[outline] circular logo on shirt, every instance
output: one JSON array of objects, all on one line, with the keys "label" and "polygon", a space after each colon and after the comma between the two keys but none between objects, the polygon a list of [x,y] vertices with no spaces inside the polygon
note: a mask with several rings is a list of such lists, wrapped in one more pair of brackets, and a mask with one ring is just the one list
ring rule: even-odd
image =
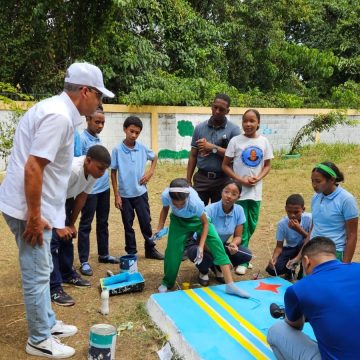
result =
[{"label": "circular logo on shirt", "polygon": [[249,146],[243,151],[241,156],[244,164],[250,167],[256,167],[259,165],[263,158],[263,153],[262,149],[256,146]]}]

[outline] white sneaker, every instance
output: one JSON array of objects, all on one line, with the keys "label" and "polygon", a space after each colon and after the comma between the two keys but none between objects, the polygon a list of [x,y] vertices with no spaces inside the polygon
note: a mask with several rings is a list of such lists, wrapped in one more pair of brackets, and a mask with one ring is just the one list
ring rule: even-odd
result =
[{"label": "white sneaker", "polygon": [[202,274],[200,271],[199,273],[199,278],[202,280],[209,281],[209,277],[208,274]]},{"label": "white sneaker", "polygon": [[72,336],[77,333],[78,330],[76,326],[64,324],[62,321],[57,320],[55,325],[52,327],[51,332],[52,335],[61,338],[63,338]]},{"label": "white sneaker", "polygon": [[248,269],[253,269],[253,266],[250,262],[248,265]]},{"label": "white sneaker", "polygon": [[235,272],[236,274],[241,275],[245,275],[247,270],[248,269],[244,266],[240,265],[236,267]]},{"label": "white sneaker", "polygon": [[162,286],[161,284],[158,288],[159,293],[166,293],[168,290],[166,286],[162,284]]},{"label": "white sneaker", "polygon": [[75,354],[75,349],[69,346],[62,344],[59,339],[53,336],[52,336],[38,344],[32,344],[29,338],[25,349],[28,354],[38,356],[50,358],[57,359],[69,358]]}]

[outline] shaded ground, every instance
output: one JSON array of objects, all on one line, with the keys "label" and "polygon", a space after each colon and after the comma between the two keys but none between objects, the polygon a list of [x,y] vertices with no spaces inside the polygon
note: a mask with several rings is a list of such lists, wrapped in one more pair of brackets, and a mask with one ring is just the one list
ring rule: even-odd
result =
[{"label": "shaded ground", "polygon": [[[156,351],[163,345],[166,339],[152,324],[145,312],[144,305],[151,294],[156,291],[162,277],[162,262],[144,259],[143,242],[140,235],[138,224],[136,222],[139,255],[138,266],[145,279],[145,288],[143,292],[112,297],[110,301],[110,314],[106,317],[98,313],[100,302],[98,286],[100,277],[104,277],[107,269],[118,271],[117,265],[98,264],[97,260],[95,239],[92,237],[90,262],[94,271],[94,276],[90,278],[92,285],[90,289],[67,288],[68,292],[74,297],[77,303],[73,308],[63,308],[58,306],[54,308],[58,318],[78,326],[80,332],[66,342],[77,349],[77,354],[72,359],[85,359],[87,354],[89,328],[93,325],[102,322],[118,325],[130,321],[134,323],[134,329],[122,332],[117,341],[117,359],[157,359]],[[251,247],[256,257],[253,262],[254,269],[243,277],[234,275],[235,282],[250,278],[260,270],[264,276],[264,269],[269,259],[269,248],[273,249],[277,221],[284,215],[284,203],[288,195],[297,191],[304,196],[308,210],[312,192],[310,181],[310,173],[314,163],[335,157],[338,165],[345,173],[345,187],[360,199],[360,184],[358,180],[360,151],[357,147],[344,149],[340,148],[334,153],[329,152],[328,148],[317,148],[309,150],[300,160],[275,160],[271,172],[264,182],[264,193],[259,224],[251,242]],[[0,359],[32,359],[35,357],[27,357],[24,351],[27,335],[20,276],[17,257],[17,249],[13,237],[0,217],[0,251],[3,255],[0,259],[0,346],[1,350]],[[149,194],[154,227],[156,227],[161,206],[160,194],[173,178],[185,176],[186,170],[185,166],[168,163],[163,163],[158,166],[156,173],[149,186]],[[124,240],[122,224],[119,213],[112,204],[110,222],[111,255],[124,255]],[[197,274],[190,261],[182,262],[178,283],[187,281],[193,284],[197,282]],[[164,252],[166,240],[159,240],[158,249]],[[355,257],[355,261],[360,261],[359,245]],[[75,265],[79,266],[76,250]]]}]

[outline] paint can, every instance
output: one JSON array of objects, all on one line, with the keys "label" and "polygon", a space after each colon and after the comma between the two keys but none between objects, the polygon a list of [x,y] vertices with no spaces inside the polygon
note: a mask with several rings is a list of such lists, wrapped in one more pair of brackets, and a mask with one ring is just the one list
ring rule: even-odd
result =
[{"label": "paint can", "polygon": [[117,336],[116,328],[114,326],[107,324],[97,324],[91,327],[89,337],[89,343],[88,360],[115,360],[116,335]]},{"label": "paint can", "polygon": [[121,256],[120,259],[120,271],[123,272],[133,273],[138,272],[137,261],[137,256],[134,254],[128,254],[130,255]]},{"label": "paint can", "polygon": [[188,282],[183,282],[181,285],[182,290],[189,290],[190,288],[190,283]]}]

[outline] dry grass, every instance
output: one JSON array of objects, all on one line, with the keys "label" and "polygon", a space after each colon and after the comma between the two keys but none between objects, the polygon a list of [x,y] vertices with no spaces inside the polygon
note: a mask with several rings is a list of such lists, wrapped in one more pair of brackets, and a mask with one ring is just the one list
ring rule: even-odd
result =
[{"label": "dry grass", "polygon": [[[77,304],[70,308],[54,307],[57,318],[79,326],[79,333],[66,342],[78,350],[74,359],[85,359],[87,352],[89,328],[94,324],[104,322],[116,325],[130,321],[134,323],[134,329],[122,332],[117,341],[117,357],[123,359],[157,359],[156,351],[163,345],[166,339],[154,326],[148,317],[144,308],[144,304],[160,283],[163,269],[162,262],[144,259],[143,245],[137,222],[136,231],[138,238],[139,261],[138,266],[146,281],[145,290],[141,293],[123,295],[112,297],[110,301],[110,314],[106,317],[98,313],[100,303],[98,286],[100,277],[104,276],[107,269],[118,271],[117,266],[97,263],[95,239],[92,235],[91,262],[95,274],[91,279],[92,287],[88,289],[67,288],[69,293],[75,298]],[[259,224],[251,242],[251,248],[256,256],[253,262],[254,270],[244,277],[234,276],[236,281],[249,278],[260,270],[264,275],[264,270],[269,258],[267,244],[273,249],[276,224],[283,213],[285,199],[290,194],[295,192],[302,193],[308,207],[313,192],[309,181],[311,169],[316,162],[335,158],[338,165],[345,173],[345,187],[360,199],[360,184],[358,180],[360,149],[354,146],[320,146],[304,149],[301,160],[286,160],[276,159],[273,163],[273,169],[264,182],[264,193]],[[0,221],[0,251],[3,255],[0,260],[0,310],[1,314],[0,333],[1,359],[27,359],[24,349],[27,337],[26,321],[24,317],[24,306],[20,305],[23,301],[17,249],[13,238],[1,216]],[[185,176],[186,170],[185,166],[168,162],[159,164],[155,176],[150,183],[149,189],[150,201],[154,226],[156,226],[160,209],[160,194],[172,178]],[[124,242],[123,229],[119,212],[112,206],[110,221],[111,254],[117,255],[124,254]],[[196,283],[197,273],[189,261],[182,263],[178,283],[187,281]],[[164,251],[166,243],[161,239],[158,244],[159,250]],[[360,260],[359,246],[355,256],[356,262]],[[80,265],[76,255],[75,266]]]}]

